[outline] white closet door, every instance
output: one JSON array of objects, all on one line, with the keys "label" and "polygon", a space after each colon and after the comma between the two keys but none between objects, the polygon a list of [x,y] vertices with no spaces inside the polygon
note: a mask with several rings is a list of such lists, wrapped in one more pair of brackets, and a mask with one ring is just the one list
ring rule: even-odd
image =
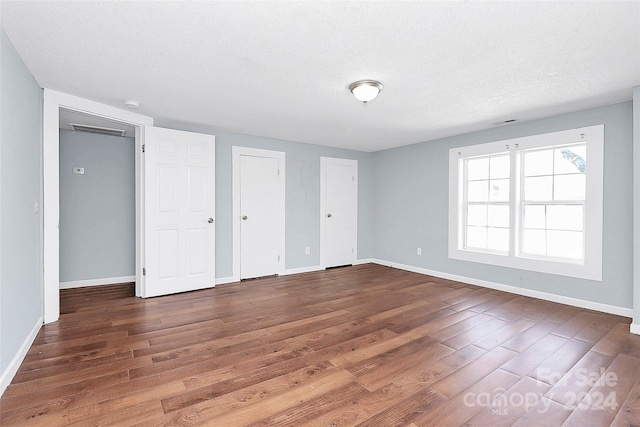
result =
[{"label": "white closet door", "polygon": [[240,202],[241,222],[240,220],[241,261],[240,265],[241,279],[272,275],[280,273],[280,241],[284,231],[280,228],[281,218],[284,213],[284,202],[281,198],[279,168],[279,159],[275,158],[243,155],[240,158],[240,176],[241,181]]},{"label": "white closet door", "polygon": [[325,268],[352,264],[356,262],[357,251],[357,161],[353,160],[321,157],[321,266]]},{"label": "white closet door", "polygon": [[147,126],[144,132],[144,192],[145,196],[144,232],[144,259],[145,279],[143,296],[150,297],[211,287],[215,285],[215,136]]}]

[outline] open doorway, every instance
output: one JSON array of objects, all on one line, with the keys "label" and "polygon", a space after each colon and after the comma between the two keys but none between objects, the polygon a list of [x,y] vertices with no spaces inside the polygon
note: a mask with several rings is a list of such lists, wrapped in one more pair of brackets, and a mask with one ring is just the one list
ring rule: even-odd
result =
[{"label": "open doorway", "polygon": [[60,289],[65,289],[135,282],[135,256],[136,240],[135,217],[135,126],[67,109],[61,108],[59,112],[59,189],[60,211],[59,229],[60,243]]},{"label": "open doorway", "polygon": [[135,196],[136,210],[135,225],[136,243],[135,258],[136,294],[139,294],[142,283],[142,269],[140,265],[142,254],[142,246],[140,242],[143,228],[142,201],[141,189],[143,184],[141,174],[143,169],[142,142],[144,127],[153,125],[153,118],[129,111],[48,89],[44,89],[43,125],[43,167],[44,201],[43,205],[44,221],[43,227],[44,301],[44,323],[55,322],[59,318],[60,310],[59,298],[60,292],[60,238],[59,231],[60,209],[60,194],[59,181],[60,165],[59,161],[60,151],[60,109],[68,110],[133,126],[135,130]]}]

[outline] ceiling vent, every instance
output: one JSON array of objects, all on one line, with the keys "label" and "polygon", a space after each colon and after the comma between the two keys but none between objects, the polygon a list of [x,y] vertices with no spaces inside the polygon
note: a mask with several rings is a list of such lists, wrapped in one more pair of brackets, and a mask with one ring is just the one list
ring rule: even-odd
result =
[{"label": "ceiling vent", "polygon": [[498,126],[506,124],[509,124],[518,121],[518,119],[510,119],[502,121],[499,122],[491,123],[492,126]]},{"label": "ceiling vent", "polygon": [[91,133],[111,136],[124,137],[126,133],[126,130],[94,126],[77,124],[73,123],[68,123],[74,131],[78,131]]}]

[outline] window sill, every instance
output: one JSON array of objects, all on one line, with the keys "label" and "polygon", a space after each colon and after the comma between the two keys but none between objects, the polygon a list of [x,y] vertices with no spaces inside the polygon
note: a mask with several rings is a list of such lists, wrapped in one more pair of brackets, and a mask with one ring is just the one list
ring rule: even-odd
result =
[{"label": "window sill", "polygon": [[602,281],[602,277],[601,262],[571,262],[550,260],[500,254],[450,248],[449,253],[449,258],[464,261],[473,262],[536,272],[565,276],[597,281]]}]

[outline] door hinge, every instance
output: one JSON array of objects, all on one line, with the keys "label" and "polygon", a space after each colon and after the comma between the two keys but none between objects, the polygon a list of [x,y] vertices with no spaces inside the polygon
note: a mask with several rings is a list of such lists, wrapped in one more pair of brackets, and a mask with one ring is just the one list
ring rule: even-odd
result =
[{"label": "door hinge", "polygon": [[145,153],[145,144],[143,144],[142,147],[142,152]]},{"label": "door hinge", "polygon": [[146,276],[146,268],[143,268],[142,274],[144,275],[142,276]]},{"label": "door hinge", "polygon": [[280,261],[280,255],[278,255],[278,261]]},{"label": "door hinge", "polygon": [[277,173],[278,177],[280,175],[280,171],[278,168]]}]

